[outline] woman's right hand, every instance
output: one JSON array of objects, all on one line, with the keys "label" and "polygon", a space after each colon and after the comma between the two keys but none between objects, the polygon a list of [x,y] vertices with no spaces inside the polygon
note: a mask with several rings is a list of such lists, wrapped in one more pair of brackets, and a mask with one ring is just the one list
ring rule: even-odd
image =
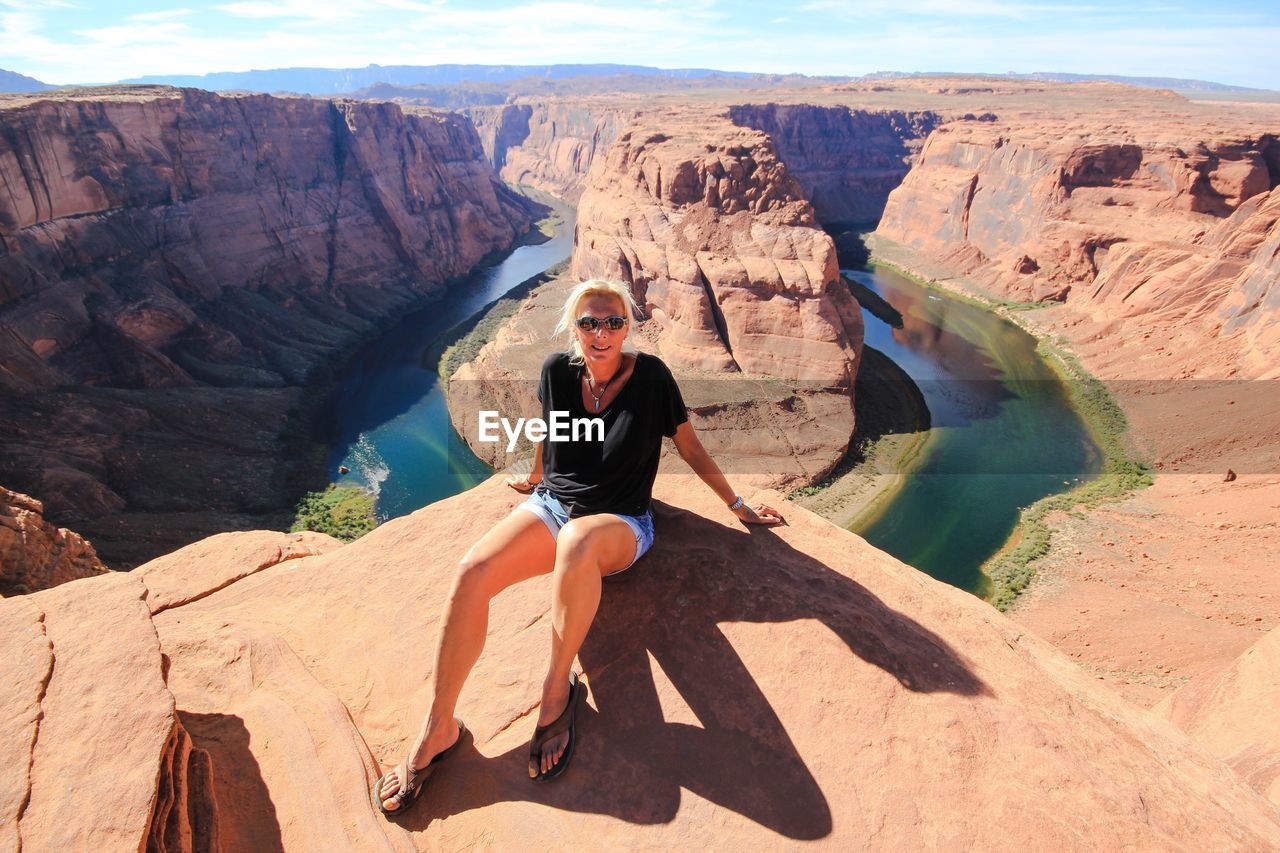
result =
[{"label": "woman's right hand", "polygon": [[509,476],[506,480],[506,485],[521,494],[531,494],[539,481],[532,481],[529,474],[516,474]]}]

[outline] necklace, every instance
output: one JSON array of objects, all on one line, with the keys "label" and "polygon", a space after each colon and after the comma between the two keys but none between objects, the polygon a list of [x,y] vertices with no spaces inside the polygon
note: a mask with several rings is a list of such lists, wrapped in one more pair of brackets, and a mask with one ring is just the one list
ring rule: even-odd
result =
[{"label": "necklace", "polygon": [[589,373],[584,366],[583,375],[587,382],[589,394],[593,398],[595,411],[599,411],[601,406],[601,399],[606,392],[609,385],[621,370],[621,367],[606,381],[598,394],[594,390],[593,383]]}]

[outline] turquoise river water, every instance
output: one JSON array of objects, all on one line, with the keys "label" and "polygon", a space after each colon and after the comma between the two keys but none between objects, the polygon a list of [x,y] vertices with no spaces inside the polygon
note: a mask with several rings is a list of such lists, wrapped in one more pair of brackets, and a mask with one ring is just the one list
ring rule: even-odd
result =
[{"label": "turquoise river water", "polygon": [[923,447],[898,491],[869,519],[860,520],[857,532],[877,547],[945,582],[984,596],[990,584],[979,567],[1005,543],[1017,522],[1020,509],[1049,494],[1064,491],[1098,474],[1102,457],[1083,421],[1071,407],[1066,386],[1036,350],[1036,339],[995,313],[932,290],[882,267],[869,272],[846,270],[845,275],[872,289],[903,315],[902,328],[896,328],[864,311],[865,344],[887,355],[918,384],[929,410],[931,427]]},{"label": "turquoise river water", "polygon": [[[1064,386],[1035,351],[1035,339],[995,314],[933,292],[891,272],[845,272],[881,295],[904,316],[899,330],[866,313],[866,344],[883,352],[916,380],[930,409],[932,428],[917,462],[893,497],[882,502],[873,519],[857,531],[878,547],[942,580],[981,595],[987,587],[979,567],[1009,536],[1021,507],[1097,473],[1099,455],[1080,419],[1070,407]],[[423,355],[443,333],[469,318],[510,289],[570,256],[575,219],[573,209],[554,204],[564,222],[550,242],[517,248],[507,258],[469,280],[445,300],[411,316],[360,352],[344,369],[340,382],[329,468],[334,483],[359,485],[375,494],[378,520],[394,518],[473,486],[492,473],[454,433],[434,368],[422,365]],[[340,476],[340,464],[351,470]]]}]

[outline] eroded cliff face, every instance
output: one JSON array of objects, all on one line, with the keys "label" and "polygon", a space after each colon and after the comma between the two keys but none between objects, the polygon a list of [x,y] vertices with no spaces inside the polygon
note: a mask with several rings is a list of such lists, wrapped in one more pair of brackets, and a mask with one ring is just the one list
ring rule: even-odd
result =
[{"label": "eroded cliff face", "polygon": [[480,410],[496,410],[511,418],[541,413],[534,394],[539,368],[546,354],[569,344],[551,336],[570,285],[588,278],[619,279],[630,285],[645,315],[631,332],[635,347],[659,354],[676,373],[698,435],[733,481],[760,487],[786,488],[813,483],[834,468],[844,454],[853,431],[852,381],[861,352],[862,326],[859,308],[839,274],[832,239],[817,226],[812,208],[762,132],[733,125],[720,110],[679,110],[642,118],[628,127],[603,158],[597,158],[578,209],[578,231],[569,275],[540,287],[482,350],[450,379],[449,404],[454,424],[476,454],[497,468],[516,462],[529,448],[477,442]]},{"label": "eroded cliff face", "polygon": [[675,365],[712,372],[802,380],[848,387],[856,371],[863,329],[859,307],[840,277],[833,242],[818,226],[812,207],[764,133],[735,125],[722,114],[702,111],[676,111],[646,116],[629,127],[593,169],[579,206],[577,238],[571,268],[575,278],[617,278],[630,284],[639,302],[663,326],[657,342],[662,356]]},{"label": "eroded cliff face", "polygon": [[[305,436],[306,384],[333,359],[401,311],[442,290],[492,251],[505,248],[532,223],[532,209],[494,177],[472,126],[459,115],[420,109],[409,115],[392,105],[251,96],[223,97],[191,89],[113,89],[55,100],[10,97],[0,109],[0,387],[0,425],[7,438],[0,456],[0,482],[42,499],[49,514],[91,536],[110,565],[129,564],[227,526],[264,526],[264,514],[281,512],[315,462],[316,447],[282,444],[282,432]],[[154,543],[148,554],[133,549],[138,539]]]},{"label": "eroded cliff face", "polygon": [[874,223],[880,219],[890,192],[900,184],[917,157],[927,135],[944,120],[939,113],[928,110],[862,110],[849,107],[770,103],[731,105],[728,116],[734,123],[766,132],[787,169],[805,191],[821,223]]},{"label": "eroded cliff face", "polygon": [[1043,120],[1035,125],[963,121],[941,127],[928,138],[917,165],[890,198],[877,233],[917,252],[924,260],[975,280],[997,295],[1020,300],[1063,299],[1083,314],[1100,321],[1135,320],[1135,326],[1173,325],[1189,341],[1238,334],[1241,341],[1235,367],[1249,375],[1275,375],[1263,351],[1270,341],[1279,242],[1275,189],[1280,182],[1280,136],[1209,127],[1199,130],[1130,120],[1120,125],[1066,124]]},{"label": "eroded cliff face", "polygon": [[658,479],[655,546],[629,573],[606,583],[598,615],[579,656],[588,697],[578,709],[574,762],[555,786],[533,786],[523,771],[546,659],[551,600],[546,576],[512,587],[492,602],[487,641],[457,708],[472,734],[402,819],[384,820],[369,798],[373,781],[408,750],[429,699],[437,621],[457,563],[478,536],[522,501],[496,477],[476,488],[385,524],[348,546],[314,534],[230,533],[194,544],[132,573],[78,581],[0,604],[0,688],[7,711],[0,725],[0,838],[23,849],[323,850],[503,849],[526,846],[531,832],[585,848],[777,848],[814,840],[837,849],[1270,849],[1280,845],[1280,821],[1273,806],[1168,723],[1121,700],[1060,653],[973,597],[929,578],[771,492],[758,497],[780,508],[790,522],[763,535],[744,531],[710,492],[687,478]]},{"label": "eroded cliff face", "polygon": [[96,575],[107,571],[98,558],[93,546],[77,533],[58,527],[44,520],[42,504],[30,497],[0,487],[0,595],[9,595],[51,587],[74,579]]},{"label": "eroded cliff face", "polygon": [[[739,374],[711,375],[676,364],[673,368],[691,421],[701,441],[736,488],[791,488],[816,482],[840,462],[853,426],[850,390],[822,382],[798,382],[757,377],[745,381]],[[566,298],[577,279],[564,275],[537,287],[472,361],[462,364],[449,380],[447,400],[453,424],[475,454],[497,469],[531,458],[532,448],[524,441],[509,453],[505,442],[478,442],[480,410],[498,411],[513,421],[518,417],[541,417],[543,411],[535,396],[542,362],[550,352],[568,347],[568,341],[552,336]],[[631,329],[630,344],[646,352],[657,352],[662,326],[652,317]],[[660,471],[689,470],[672,452],[663,456]]]},{"label": "eroded cliff face", "polygon": [[475,124],[487,157],[501,178],[511,183],[531,186],[573,203],[582,195],[587,175],[593,163],[615,140],[623,128],[639,114],[641,106],[637,100],[587,96],[571,99],[523,100],[508,105],[471,107],[462,111]]}]

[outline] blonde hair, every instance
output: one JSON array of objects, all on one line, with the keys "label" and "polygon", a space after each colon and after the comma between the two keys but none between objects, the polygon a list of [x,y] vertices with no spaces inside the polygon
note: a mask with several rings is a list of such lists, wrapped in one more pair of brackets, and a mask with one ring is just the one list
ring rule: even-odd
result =
[{"label": "blonde hair", "polygon": [[570,362],[577,364],[583,363],[585,359],[579,340],[571,331],[576,327],[580,306],[583,301],[594,296],[610,297],[619,301],[623,307],[623,313],[631,323],[637,322],[639,314],[638,307],[628,285],[622,281],[612,280],[592,279],[578,283],[570,292],[565,300],[560,319],[553,332],[553,336],[568,334],[571,340],[573,354]]}]

